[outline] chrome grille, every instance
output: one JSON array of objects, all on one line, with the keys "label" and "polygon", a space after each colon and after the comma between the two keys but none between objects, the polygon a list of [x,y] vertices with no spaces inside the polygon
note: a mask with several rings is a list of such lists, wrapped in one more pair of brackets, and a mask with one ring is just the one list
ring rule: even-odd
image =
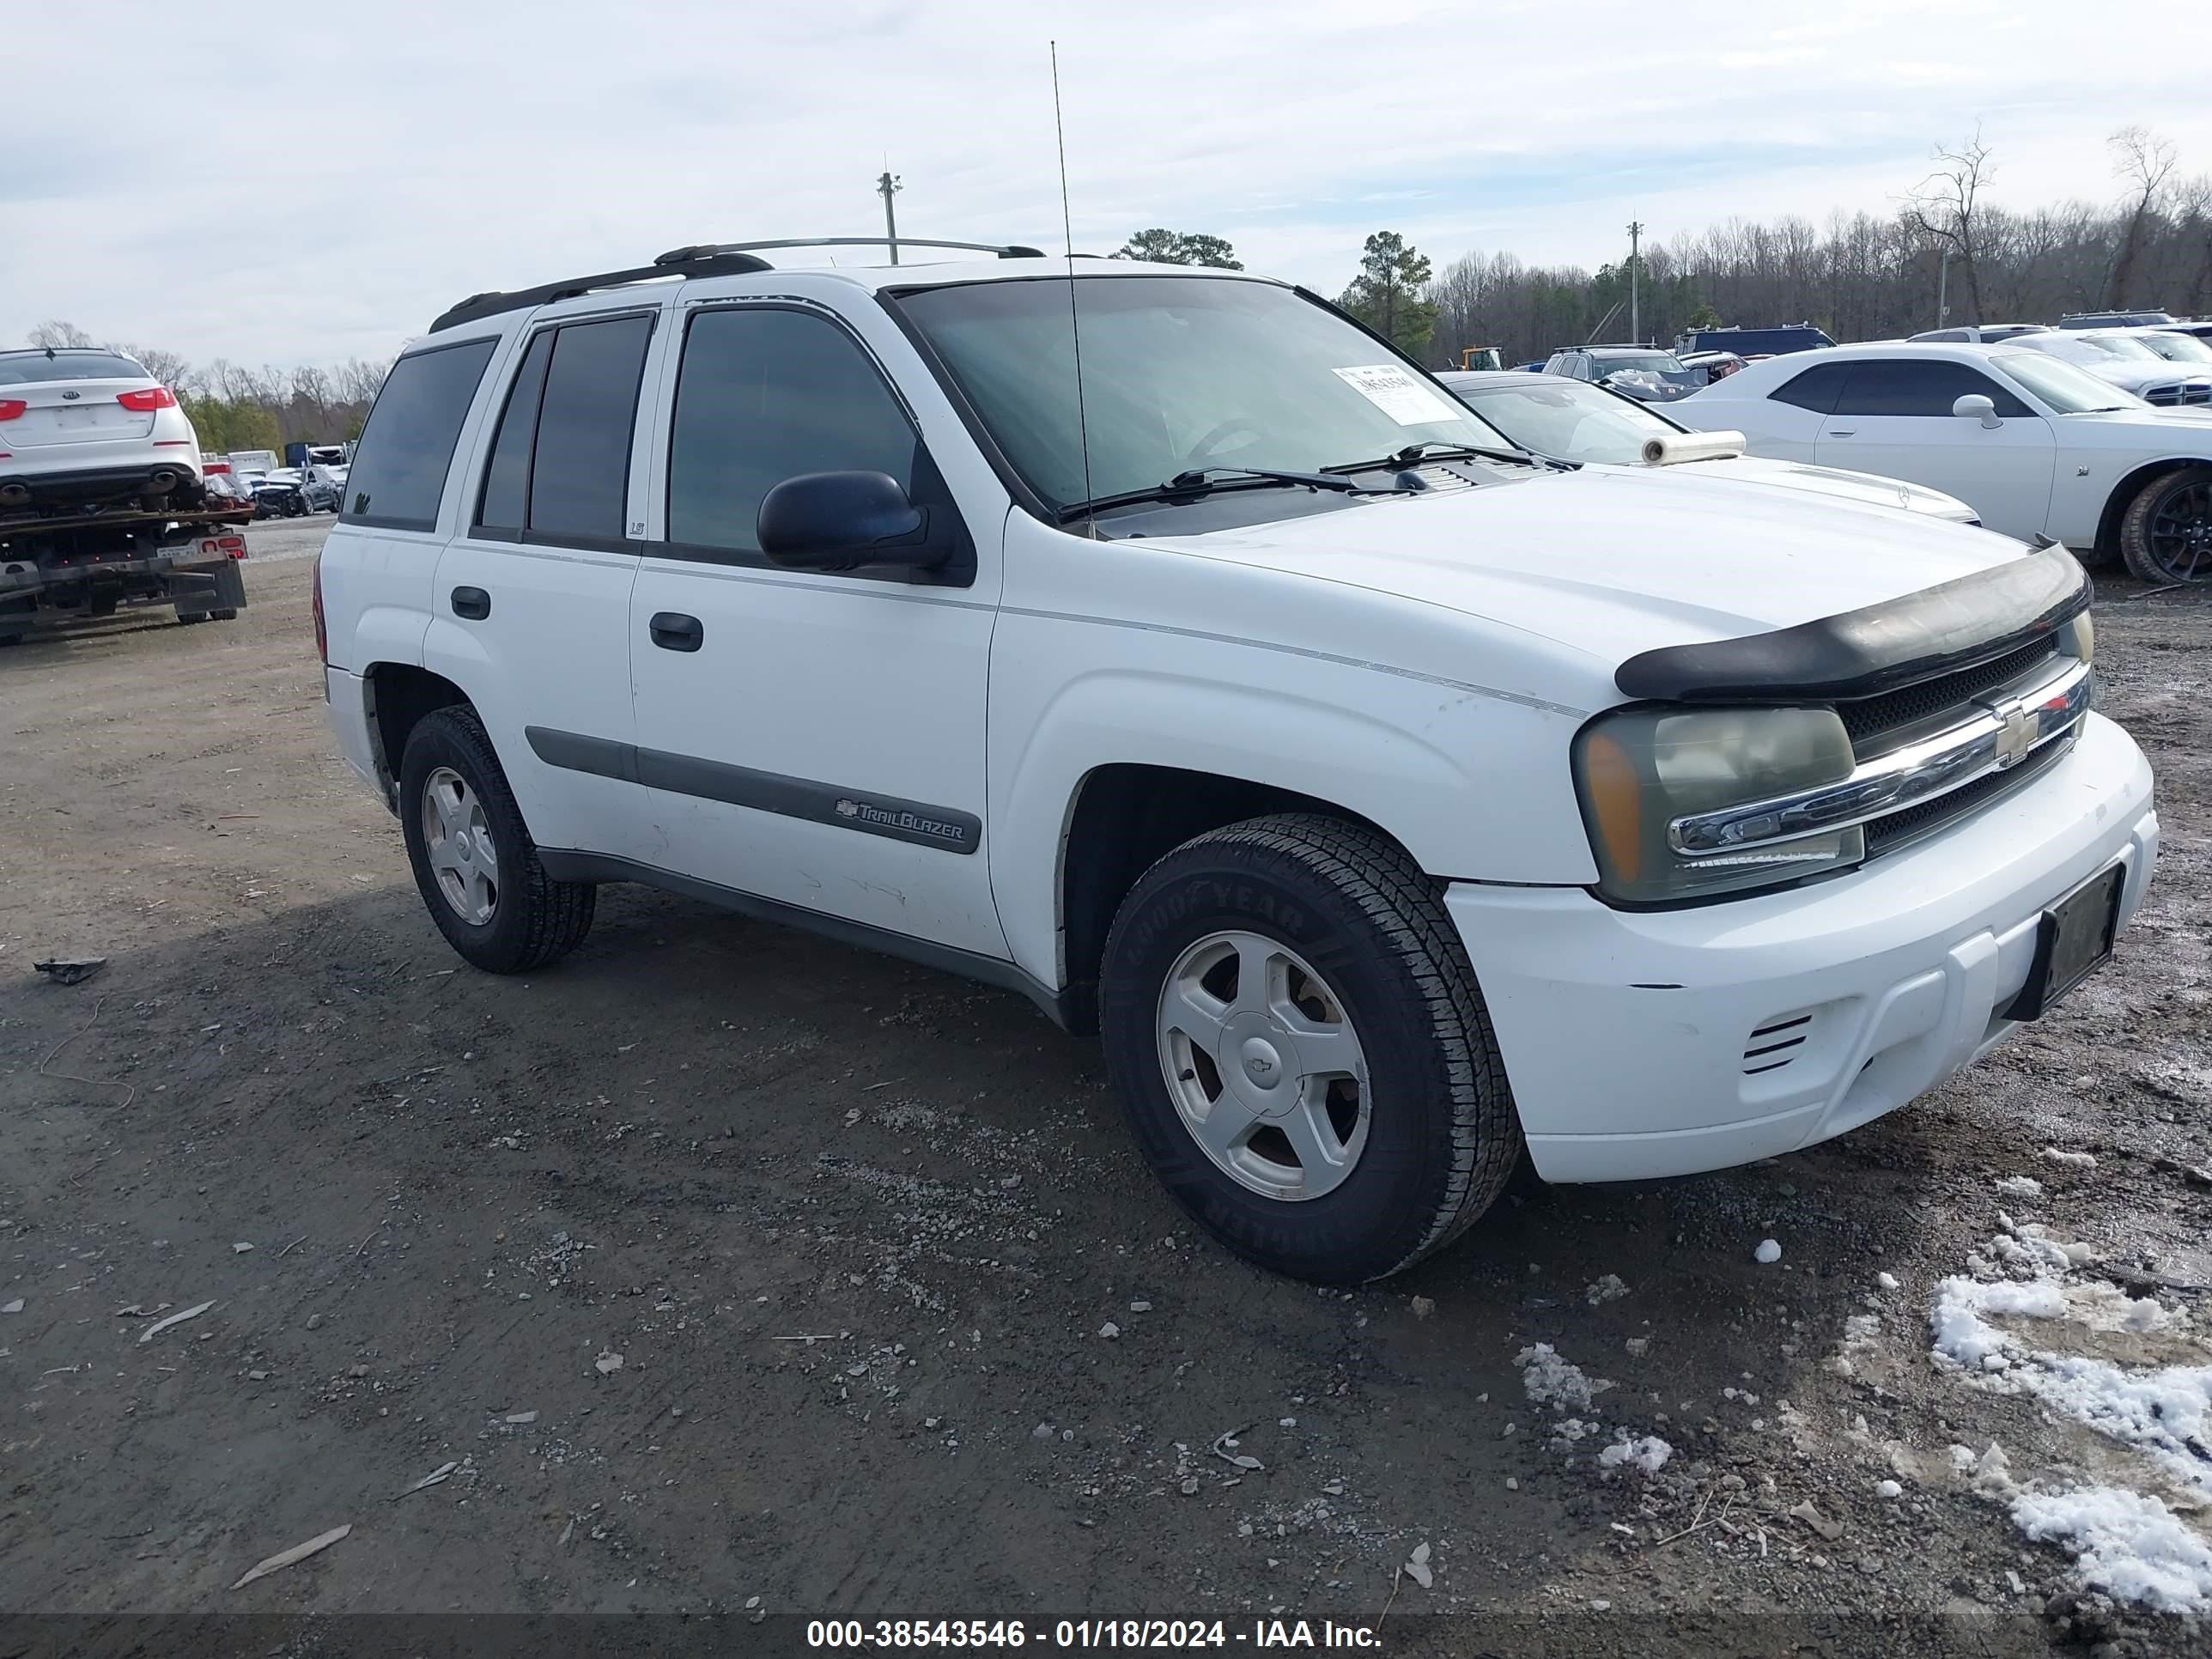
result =
[{"label": "chrome grille", "polygon": [[1985,776],[1949,793],[1869,823],[1863,829],[1869,860],[1899,850],[1940,830],[1954,821],[2026,786],[2072,748],[2072,735],[2063,740],[2045,744],[2013,769]]},{"label": "chrome grille", "polygon": [[1857,763],[1848,778],[1790,795],[1677,817],[1668,827],[1672,850],[1691,859],[1729,856],[1809,836],[1896,820],[1893,829],[1915,830],[1951,821],[1998,791],[1974,791],[1975,784],[2021,774],[2037,752],[2069,746],[2094,699],[2094,675],[2087,663],[2063,658],[2056,672],[2040,672],[2027,684],[1984,696],[1962,721]]},{"label": "chrome grille", "polygon": [[2159,406],[2200,405],[2212,404],[2212,381],[2191,381],[2161,385],[2147,389],[2142,395],[2148,402]]},{"label": "chrome grille", "polygon": [[1898,746],[1918,729],[1942,718],[1960,716],[1974,701],[2039,670],[2057,654],[2057,639],[2048,636],[1990,661],[1873,697],[1838,703],[1837,708],[1857,756],[1862,761]]}]

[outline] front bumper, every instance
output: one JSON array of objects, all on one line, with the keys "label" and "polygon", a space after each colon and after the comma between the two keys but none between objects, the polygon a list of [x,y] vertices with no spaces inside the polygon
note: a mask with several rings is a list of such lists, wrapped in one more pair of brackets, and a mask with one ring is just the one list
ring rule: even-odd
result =
[{"label": "front bumper", "polygon": [[1483,988],[1535,1167],[1547,1181],[1638,1180],[1728,1167],[1817,1144],[1905,1103],[1954,1073],[2017,1026],[2000,1016],[2027,980],[2042,909],[2112,862],[2127,866],[2118,920],[2124,927],[2139,905],[2156,860],[2158,830],[2148,764],[2124,730],[2092,713],[2071,752],[2018,793],[1928,840],[1846,877],[1768,896],[1656,913],[1614,910],[1582,890],[1455,884],[1445,898]]}]

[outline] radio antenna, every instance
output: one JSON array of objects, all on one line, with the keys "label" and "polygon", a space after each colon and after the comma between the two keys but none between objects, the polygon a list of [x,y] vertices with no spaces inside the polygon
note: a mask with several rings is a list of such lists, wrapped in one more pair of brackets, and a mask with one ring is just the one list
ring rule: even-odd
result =
[{"label": "radio antenna", "polygon": [[[1057,63],[1056,40],[1049,41],[1055,125],[1063,211],[1063,226],[1067,272],[1075,386],[1084,478],[1084,494],[1086,502],[1094,498],[1088,449],[1087,421],[1081,365],[1079,327],[1065,149],[1065,138]],[[1086,514],[1087,535],[1096,539],[1095,515]]]}]

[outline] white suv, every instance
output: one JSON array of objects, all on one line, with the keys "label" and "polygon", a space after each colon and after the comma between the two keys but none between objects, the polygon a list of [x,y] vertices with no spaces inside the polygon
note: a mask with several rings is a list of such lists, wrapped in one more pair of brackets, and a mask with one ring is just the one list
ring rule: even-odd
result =
[{"label": "white suv", "polygon": [[1902,511],[1747,486],[1688,469],[1565,471],[1518,452],[1391,348],[1310,294],[1239,273],[1029,256],[877,269],[779,270],[727,246],[457,306],[393,368],[368,423],[317,580],[331,715],[343,753],[398,813],[425,904],[462,957],[496,973],[535,969],[579,944],[600,882],[643,881],[1021,989],[1069,1028],[1099,1032],[1139,1146],[1172,1194],[1230,1246],[1275,1269],[1339,1283],[1388,1274],[1439,1247],[1484,1211],[1526,1149],[1550,1180],[1597,1181],[1705,1170],[1800,1148],[1891,1110],[1959,1069],[2102,962],[2150,879],[2158,834],[2148,766],[2125,732],[2092,712],[2088,586],[2072,556]]}]

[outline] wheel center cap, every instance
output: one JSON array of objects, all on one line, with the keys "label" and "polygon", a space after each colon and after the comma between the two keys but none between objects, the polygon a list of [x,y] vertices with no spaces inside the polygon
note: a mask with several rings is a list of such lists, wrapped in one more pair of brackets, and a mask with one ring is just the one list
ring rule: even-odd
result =
[{"label": "wheel center cap", "polygon": [[455,831],[454,839],[456,851],[463,857],[470,856],[471,850],[469,835],[466,830]]},{"label": "wheel center cap", "polygon": [[1264,1037],[1252,1036],[1243,1044],[1240,1057],[1246,1077],[1255,1088],[1271,1091],[1282,1081],[1285,1069],[1280,1054],[1273,1044]]}]

